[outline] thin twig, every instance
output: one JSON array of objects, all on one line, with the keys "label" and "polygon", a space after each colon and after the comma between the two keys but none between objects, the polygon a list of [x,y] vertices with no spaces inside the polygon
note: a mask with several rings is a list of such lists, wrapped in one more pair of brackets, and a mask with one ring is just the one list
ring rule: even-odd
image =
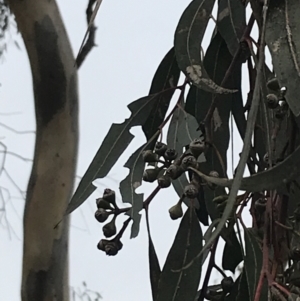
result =
[{"label": "thin twig", "polygon": [[[83,40],[81,45],[77,56],[75,62],[78,70],[88,54],[95,45],[95,32],[97,28],[95,27],[94,22],[96,16],[102,2],[102,0],[89,0],[88,6],[86,11],[88,28],[87,29]],[[93,7],[96,2],[96,5],[93,11]]]},{"label": "thin twig", "polygon": [[10,127],[5,124],[0,122],[0,126],[1,126],[7,129],[8,130],[13,132],[17,134],[34,134],[37,132],[33,131],[23,131],[15,130],[14,128]]},{"label": "thin twig", "polygon": [[206,273],[200,293],[198,300],[199,301],[203,301],[205,297],[205,295],[209,282],[212,270],[214,266],[215,262],[215,256],[219,238],[218,236],[217,239],[215,241],[211,250],[211,254],[207,269]]}]

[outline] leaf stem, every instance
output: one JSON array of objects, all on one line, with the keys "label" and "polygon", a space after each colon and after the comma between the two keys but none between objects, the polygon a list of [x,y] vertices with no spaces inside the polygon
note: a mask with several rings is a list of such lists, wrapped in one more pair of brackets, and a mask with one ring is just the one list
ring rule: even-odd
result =
[{"label": "leaf stem", "polygon": [[159,191],[160,190],[160,186],[157,186],[153,191],[143,203],[143,207],[146,211],[150,203]]},{"label": "leaf stem", "polygon": [[219,238],[219,236],[218,236],[215,241],[211,250],[211,254],[207,269],[205,277],[203,283],[201,291],[199,296],[198,301],[204,301],[205,295],[208,285],[213,267],[215,266],[215,256]]}]

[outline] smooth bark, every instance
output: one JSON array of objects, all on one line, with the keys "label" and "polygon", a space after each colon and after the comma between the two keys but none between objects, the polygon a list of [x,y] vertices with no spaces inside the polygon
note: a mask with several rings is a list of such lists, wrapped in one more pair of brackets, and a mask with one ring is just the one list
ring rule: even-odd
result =
[{"label": "smooth bark", "polygon": [[75,176],[78,138],[78,110],[77,73],[74,63],[74,58],[70,44],[62,19],[55,1],[51,0],[8,0],[10,7],[16,18],[17,25],[25,43],[31,66],[33,82],[36,118],[36,140],[33,166],[28,186],[24,216],[24,237],[22,287],[22,301],[69,301],[68,268],[68,248],[69,222],[67,218],[54,230],[56,224],[62,217],[72,193]]}]

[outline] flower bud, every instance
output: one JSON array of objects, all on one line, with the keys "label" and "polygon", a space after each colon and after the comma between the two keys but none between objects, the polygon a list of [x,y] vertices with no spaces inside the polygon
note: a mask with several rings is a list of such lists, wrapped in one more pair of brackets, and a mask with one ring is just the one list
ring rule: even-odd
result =
[{"label": "flower bud", "polygon": [[163,157],[164,155],[165,160],[170,161],[175,160],[177,158],[178,154],[176,150],[174,149],[167,149],[164,154]]},{"label": "flower bud", "polygon": [[185,196],[188,198],[193,199],[197,197],[199,192],[199,187],[193,183],[189,183],[189,184],[185,186],[184,191]]},{"label": "flower bud", "polygon": [[190,167],[197,168],[198,164],[196,158],[194,156],[190,155],[185,157],[184,157],[182,161],[181,166],[185,171],[189,169],[187,168]]},{"label": "flower bud", "polygon": [[226,293],[226,294],[230,292],[234,284],[234,282],[232,278],[233,277],[224,277],[221,282],[221,285],[224,293]]},{"label": "flower bud", "polygon": [[106,209],[100,208],[95,212],[95,218],[96,218],[98,222],[102,223],[106,221],[110,213],[105,210]]},{"label": "flower bud", "polygon": [[183,216],[183,211],[181,206],[181,202],[178,202],[177,204],[173,206],[169,209],[169,213],[172,220],[175,220]]},{"label": "flower bud", "polygon": [[150,150],[146,150],[142,152],[142,155],[144,162],[149,163],[153,163],[158,161],[158,155],[154,153]]},{"label": "flower bud", "polygon": [[115,235],[117,231],[115,223],[116,217],[115,215],[112,220],[110,222],[103,226],[103,228],[102,228],[104,236],[108,238],[113,236]]},{"label": "flower bud", "polygon": [[199,139],[195,139],[189,144],[189,148],[191,152],[195,158],[198,158],[200,154],[202,154],[205,150],[206,147],[204,142],[201,139],[197,138]]},{"label": "flower bud", "polygon": [[103,199],[108,202],[111,203],[114,207],[118,207],[116,206],[115,195],[115,191],[112,190],[107,188],[107,189],[104,190]]},{"label": "flower bud", "polygon": [[153,169],[146,169],[143,174],[143,180],[146,182],[151,182],[151,183],[155,181],[156,179],[157,181],[157,178],[161,170],[160,168],[155,168]]},{"label": "flower bud", "polygon": [[174,164],[171,164],[167,170],[166,169],[166,174],[170,176],[170,178],[174,180],[175,179],[179,178],[183,173],[184,171],[182,167]]},{"label": "flower bud", "polygon": [[102,208],[103,209],[113,209],[108,201],[107,201],[102,198],[98,198],[96,201],[97,207],[98,209]]},{"label": "flower bud", "polygon": [[169,175],[166,174],[162,176],[157,179],[158,184],[160,187],[161,188],[166,188],[170,186],[171,184],[171,179]]},{"label": "flower bud", "polygon": [[162,156],[164,155],[167,149],[167,145],[166,144],[161,142],[157,142],[155,146],[154,151],[157,155]]}]

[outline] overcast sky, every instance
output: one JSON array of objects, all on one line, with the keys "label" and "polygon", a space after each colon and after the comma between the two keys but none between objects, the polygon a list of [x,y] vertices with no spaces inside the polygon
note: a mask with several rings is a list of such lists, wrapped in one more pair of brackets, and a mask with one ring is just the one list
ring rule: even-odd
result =
[{"label": "overcast sky", "polygon": [[[153,0],[130,0],[126,1],[104,0],[97,17],[96,24],[98,28],[96,41],[98,45],[87,58],[79,72],[80,118],[80,143],[77,175],[83,175],[110,127],[112,122],[119,123],[129,116],[129,111],[126,107],[129,103],[147,94],[155,71],[162,58],[172,46],[174,33],[178,20],[189,1]],[[97,249],[97,243],[102,237],[102,226],[94,219],[95,199],[101,195],[104,188],[108,187],[117,191],[120,205],[119,183],[126,175],[128,170],[122,167],[131,153],[146,141],[141,130],[138,126],[131,131],[136,137],[106,179],[99,181],[99,187],[89,200],[72,215],[72,223],[70,247],[70,284],[77,289],[84,280],[90,289],[98,291],[105,301],[121,301],[151,300],[147,253],[148,245],[144,218],[142,218],[140,235],[135,239],[129,241],[129,230],[122,239],[124,247],[116,257],[109,257]],[[0,122],[21,131],[35,131],[35,126],[31,75],[25,47],[20,36],[11,27],[11,35],[7,37],[8,41],[7,50],[2,58],[0,69],[0,95],[1,99]],[[22,246],[22,218],[24,201],[4,171],[1,177],[1,190],[6,203],[4,216],[0,211],[1,222],[0,235],[0,280],[0,300],[20,301],[20,295]],[[153,238],[162,266],[175,235],[179,222],[169,220],[168,209],[179,199],[171,188],[161,192],[151,205],[150,219]],[[60,1],[59,5],[75,54],[79,48],[86,29],[85,12],[87,1]],[[6,145],[9,151],[30,159],[33,155],[34,139],[33,133],[17,134],[0,126],[0,141]],[[26,189],[31,163],[23,161],[12,155],[8,155],[5,164],[5,169],[22,190]],[[137,192],[145,192],[145,197],[155,188],[154,184],[141,187]],[[236,153],[241,151],[240,143],[236,142],[235,147]],[[19,44],[20,50],[15,46],[14,39]],[[119,228],[124,220],[123,216],[119,221]],[[8,190],[13,198],[8,201]],[[16,113],[11,116],[6,113]]]}]

